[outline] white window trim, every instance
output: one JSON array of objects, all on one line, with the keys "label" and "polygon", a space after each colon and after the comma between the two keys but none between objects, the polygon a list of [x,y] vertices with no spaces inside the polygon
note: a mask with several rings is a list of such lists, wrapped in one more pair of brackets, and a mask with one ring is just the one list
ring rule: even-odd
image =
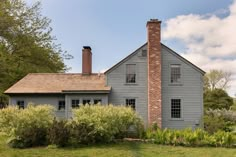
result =
[{"label": "white window trim", "polygon": [[[183,121],[184,119],[183,115],[184,111],[183,113],[184,105],[184,101],[182,97],[173,97],[169,98],[169,111],[168,109],[169,113],[169,120],[173,120],[174,122],[174,120],[179,121]],[[172,118],[171,115],[171,100],[174,99],[180,99],[181,103],[180,105],[181,109],[180,107],[181,111],[180,113],[181,115],[180,116],[182,117],[180,118]]]},{"label": "white window trim", "polygon": [[[138,80],[139,76],[138,69],[138,64],[135,62],[132,62],[124,64],[124,85],[138,85]],[[126,82],[126,81],[127,67],[126,69],[127,65],[135,65],[135,75],[136,73],[135,78],[135,83],[130,83]]]},{"label": "white window trim", "polygon": [[133,111],[137,111],[137,101],[138,101],[137,97],[124,97],[124,106],[126,106],[126,99],[135,99],[135,110]]},{"label": "white window trim", "polygon": [[[61,112],[65,112],[66,110],[66,100],[60,99],[58,101],[57,107],[57,111]],[[60,101],[64,101],[65,103],[65,109],[63,110],[59,110],[59,103]]]},{"label": "white window trim", "polygon": [[[26,107],[26,103],[25,100],[16,100],[16,106],[19,107],[18,103],[19,101],[23,101],[24,103],[24,108],[23,109],[27,108]],[[22,109],[21,107],[20,109]]]},{"label": "white window trim", "polygon": [[[172,86],[182,86],[183,84],[183,75],[182,64],[178,62],[171,62],[173,63],[169,63],[169,69],[168,67],[169,75],[168,74],[169,81],[169,85]],[[172,83],[171,80],[171,65],[180,65],[180,82],[176,83],[177,82]]]}]

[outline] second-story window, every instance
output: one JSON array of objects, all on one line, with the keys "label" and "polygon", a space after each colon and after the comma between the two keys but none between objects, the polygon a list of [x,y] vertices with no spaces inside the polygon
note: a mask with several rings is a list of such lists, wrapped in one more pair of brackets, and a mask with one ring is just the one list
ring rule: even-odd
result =
[{"label": "second-story window", "polygon": [[127,64],[126,67],[126,83],[136,83],[136,65],[134,64]]},{"label": "second-story window", "polygon": [[171,83],[181,83],[181,69],[180,64],[171,64],[170,68],[171,74]]}]

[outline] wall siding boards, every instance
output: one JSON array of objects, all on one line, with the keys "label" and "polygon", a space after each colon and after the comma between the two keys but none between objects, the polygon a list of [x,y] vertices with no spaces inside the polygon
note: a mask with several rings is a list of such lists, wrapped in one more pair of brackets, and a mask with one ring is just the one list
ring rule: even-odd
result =
[{"label": "wall siding boards", "polygon": [[[188,127],[196,128],[197,127],[196,123],[201,124],[203,113],[203,89],[202,74],[194,67],[189,63],[185,61],[169,49],[162,45],[162,111],[162,128],[173,128],[180,129]],[[129,56],[116,66],[109,70],[107,74],[107,85],[112,87],[111,93],[109,95],[109,102],[116,105],[125,104],[125,98],[136,98],[136,110],[142,117],[147,126],[148,111],[147,104],[147,57],[139,57],[143,49],[146,50],[147,46],[148,45],[144,45],[133,53],[133,55]],[[171,119],[171,115],[170,102],[172,98],[181,98],[182,112],[182,118],[179,120],[175,120]],[[137,83],[133,85],[129,85],[125,83],[126,68],[126,64],[137,64]],[[170,64],[181,64],[181,85],[172,85],[170,82]]]},{"label": "wall siding boards", "polygon": [[[134,54],[130,56],[117,66],[113,67],[113,69],[108,72],[107,75],[107,85],[112,87],[112,89],[109,95],[109,103],[111,103],[115,105],[124,105],[125,103],[125,99],[128,98],[135,98],[136,100],[136,110],[138,114],[142,117],[146,125],[147,123],[147,113],[148,115],[147,106],[147,57],[142,57],[141,52],[142,54],[142,50],[146,50],[147,46],[145,45],[144,45],[133,53]],[[137,79],[135,84],[127,84],[126,81],[126,64],[136,64],[136,71]]]},{"label": "wall siding boards", "polygon": [[[203,113],[203,97],[202,74],[194,68],[189,64],[181,59],[171,52],[171,50],[166,48],[167,47],[162,46],[162,98],[163,106],[162,104],[163,120],[163,128],[173,128],[180,129],[188,127],[195,128],[197,127],[196,123],[201,124]],[[182,107],[182,118],[179,120],[171,120],[171,114],[170,110],[171,106],[170,102],[172,98],[180,98]],[[170,82],[170,64],[181,64],[181,85],[172,85]]]}]

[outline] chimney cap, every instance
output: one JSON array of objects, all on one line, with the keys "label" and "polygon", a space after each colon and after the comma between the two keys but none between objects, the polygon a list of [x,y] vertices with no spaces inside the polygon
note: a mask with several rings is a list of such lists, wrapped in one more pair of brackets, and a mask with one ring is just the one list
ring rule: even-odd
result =
[{"label": "chimney cap", "polygon": [[157,19],[149,19],[151,20],[147,21],[147,24],[152,23],[160,23],[162,22]]},{"label": "chimney cap", "polygon": [[91,50],[91,47],[89,46],[83,46],[84,49],[88,49]]}]

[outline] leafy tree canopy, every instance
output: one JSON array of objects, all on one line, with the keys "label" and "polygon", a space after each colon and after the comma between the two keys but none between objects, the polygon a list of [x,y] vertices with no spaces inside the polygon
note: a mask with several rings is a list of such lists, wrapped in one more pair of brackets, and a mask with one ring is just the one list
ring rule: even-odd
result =
[{"label": "leafy tree canopy", "polygon": [[0,97],[4,91],[17,81],[29,73],[33,73],[44,72],[48,73],[55,72],[64,72],[68,69],[64,63],[64,59],[69,59],[72,57],[66,52],[62,51],[60,45],[55,44],[55,37],[51,35],[52,29],[50,26],[50,19],[41,15],[41,4],[37,2],[29,7],[23,0],[1,0],[0,5],[0,77]]},{"label": "leafy tree canopy", "polygon": [[212,69],[214,70],[211,70],[205,75],[204,80],[204,88],[205,90],[210,89],[212,90],[217,88],[224,89],[224,90],[228,88],[229,87],[229,83],[231,79],[232,73],[230,72],[228,72],[220,70]]},{"label": "leafy tree canopy", "polygon": [[208,90],[204,92],[204,105],[205,109],[210,109],[208,108],[215,109],[230,109],[230,108],[233,104],[233,99],[222,89],[214,89],[212,90]]}]

